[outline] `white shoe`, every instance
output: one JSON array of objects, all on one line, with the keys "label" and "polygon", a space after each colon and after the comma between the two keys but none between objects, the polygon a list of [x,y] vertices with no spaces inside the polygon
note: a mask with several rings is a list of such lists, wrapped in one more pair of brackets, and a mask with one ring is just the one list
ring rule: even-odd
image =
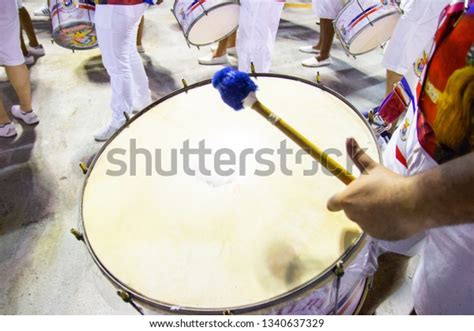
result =
[{"label": "white shoe", "polygon": [[302,65],[305,67],[309,67],[313,68],[327,66],[332,64],[332,60],[331,57],[328,58],[324,60],[318,61],[317,58],[313,57],[306,60],[302,61]]},{"label": "white shoe", "polygon": [[198,59],[199,64],[204,65],[220,65],[225,64],[228,62],[227,55],[224,55],[220,57],[215,57],[211,54],[207,55]]},{"label": "white shoe", "polygon": [[[238,56],[236,47],[231,47],[233,48],[229,48],[226,50],[228,55],[236,57]],[[217,51],[218,46],[217,44],[212,46],[211,47],[211,52],[214,53]]]},{"label": "white shoe", "polygon": [[44,16],[49,17],[50,15],[50,11],[48,7],[46,6],[44,6],[39,8],[33,11],[35,17],[36,16]]},{"label": "white shoe", "polygon": [[237,51],[236,47],[231,47],[233,48],[228,48],[227,50],[227,54],[231,56],[238,57]]},{"label": "white shoe", "polygon": [[24,122],[29,125],[33,125],[39,123],[39,119],[37,115],[32,111],[26,113],[22,111],[19,105],[13,105],[11,109],[12,114],[15,118],[20,119]]},{"label": "white shoe", "polygon": [[42,45],[38,45],[37,47],[28,47],[28,50],[29,54],[38,57],[40,57],[45,55],[45,53],[44,49]]},{"label": "white shoe", "polygon": [[99,142],[104,142],[110,139],[115,133],[115,132],[119,129],[111,125],[109,125],[93,137],[95,138],[94,139]]},{"label": "white shoe", "polygon": [[25,61],[24,64],[27,65],[31,65],[35,63],[35,60],[33,56],[29,54],[28,55],[24,57]]},{"label": "white shoe", "polygon": [[18,134],[13,124],[10,122],[11,123],[1,124],[0,125],[0,137],[6,137],[4,138],[12,137]]},{"label": "white shoe", "polygon": [[312,45],[308,45],[310,46],[303,46],[299,48],[299,51],[303,53],[316,54],[320,54],[320,50],[314,49]]}]

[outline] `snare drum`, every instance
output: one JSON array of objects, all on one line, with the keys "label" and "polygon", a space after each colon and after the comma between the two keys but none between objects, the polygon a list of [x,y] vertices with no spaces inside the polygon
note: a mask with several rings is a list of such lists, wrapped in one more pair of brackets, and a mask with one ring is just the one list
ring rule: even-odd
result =
[{"label": "snare drum", "polygon": [[[315,162],[282,133],[251,110],[233,112],[221,101],[220,96],[208,80],[173,93],[148,107],[134,118],[103,146],[89,168],[82,195],[80,232],[94,260],[104,274],[121,292],[121,296],[136,307],[145,307],[155,312],[199,314],[247,313],[272,314],[331,314],[337,309],[337,314],[353,314],[362,301],[367,277],[366,269],[370,250],[360,229],[341,213],[330,213],[326,207],[327,199],[345,187],[337,178],[320,169],[309,174],[304,171],[314,170]],[[259,99],[314,141],[327,150],[342,164],[347,164],[346,137],[355,137],[373,158],[380,159],[376,140],[366,122],[351,105],[340,96],[323,86],[292,77],[272,74],[258,74]],[[191,156],[187,165],[195,172],[194,176],[184,171],[185,163],[174,161],[186,142],[194,149],[202,140],[215,156],[205,156],[204,163],[211,173],[201,171],[201,163]],[[229,162],[221,169],[225,174],[212,167],[219,151],[236,155],[235,163],[239,169],[229,174]],[[286,166],[293,174],[280,170],[281,158],[276,152],[284,142],[295,158],[288,157]],[[267,151],[259,156],[277,166],[266,175],[257,174],[257,170],[267,171],[267,166],[257,161],[259,151]],[[134,153],[140,154],[132,161]]]},{"label": "snare drum", "polygon": [[358,55],[368,52],[380,46],[389,40],[401,16],[401,11],[395,1],[371,0],[352,0],[343,8],[334,21],[335,31],[343,46],[349,54]]},{"label": "snare drum", "polygon": [[95,6],[93,0],[49,0],[49,6],[51,15],[52,29],[52,36],[54,41],[59,45],[66,48],[74,50],[85,50],[97,47],[97,41],[94,22]]},{"label": "snare drum", "polygon": [[176,0],[172,10],[189,45],[202,46],[214,43],[220,41],[233,33],[237,29],[239,22],[240,0]]}]

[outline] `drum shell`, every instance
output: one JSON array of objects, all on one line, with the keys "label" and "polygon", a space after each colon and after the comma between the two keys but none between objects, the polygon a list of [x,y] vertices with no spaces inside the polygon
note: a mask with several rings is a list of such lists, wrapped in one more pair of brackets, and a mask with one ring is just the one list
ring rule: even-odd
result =
[{"label": "drum shell", "polygon": [[97,40],[94,21],[95,8],[95,4],[88,0],[71,0],[67,1],[61,0],[50,0],[50,7],[52,30],[52,36],[55,42],[62,47],[74,50],[85,50],[97,47]]},{"label": "drum shell", "polygon": [[[206,19],[206,16],[215,11],[221,9],[226,8],[229,6],[240,6],[240,0],[206,0],[200,5],[196,5],[191,8],[192,0],[176,0],[173,7],[173,13],[188,43],[195,46],[205,46],[220,41],[235,32],[238,26],[239,16],[234,16],[232,19],[234,23],[230,27],[223,30],[224,31],[219,31],[219,35],[215,35],[204,40],[200,39],[195,39],[192,35],[192,31],[201,20]],[[215,26],[210,26],[209,29],[215,29]]]},{"label": "drum shell", "polygon": [[[397,23],[401,16],[401,11],[395,3],[390,2],[385,5],[378,0],[352,0],[343,8],[334,21],[334,25],[337,36],[348,53],[354,55],[359,55],[371,51],[389,40]],[[369,35],[376,36],[374,40],[369,40],[368,44],[360,46],[354,44],[360,39]],[[378,29],[377,25],[385,22],[388,24],[388,28]]]},{"label": "drum shell", "polygon": [[[106,277],[118,288],[128,293],[136,304],[156,312],[172,314],[222,314],[226,313],[241,314],[329,314],[333,311],[335,292],[335,286],[337,278],[334,272],[336,263],[330,266],[319,276],[289,292],[270,300],[249,306],[237,307],[230,307],[226,309],[197,309],[168,305],[148,298],[144,295],[129,288],[113,275],[97,258],[91,245],[83,225],[84,220],[81,209],[82,226],[87,246],[94,260]],[[340,304],[345,307],[344,313],[353,313],[363,298],[366,286],[366,278],[370,275],[365,272],[367,263],[370,259],[371,249],[366,242],[366,238],[363,234],[339,259],[346,265],[346,276],[341,279]],[[187,87],[186,89],[175,92],[148,107],[140,114],[131,121],[135,121],[162,102],[195,88],[210,84],[210,80]],[[289,76],[269,74],[255,75],[261,77],[284,78],[307,83],[339,97],[343,101],[350,106],[350,104],[337,94],[322,86]],[[103,146],[90,168],[84,189],[95,164],[110,142],[110,141]],[[123,131],[125,126],[114,136],[112,140]],[[368,132],[371,131],[366,123]],[[357,111],[351,106],[355,113]],[[374,141],[375,137],[371,134]]]}]

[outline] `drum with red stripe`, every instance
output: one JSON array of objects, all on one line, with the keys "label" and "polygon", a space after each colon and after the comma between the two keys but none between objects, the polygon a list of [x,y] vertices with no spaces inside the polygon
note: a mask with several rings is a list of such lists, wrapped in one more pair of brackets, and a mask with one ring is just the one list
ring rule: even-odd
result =
[{"label": "drum with red stripe", "polygon": [[389,40],[401,16],[401,11],[395,1],[371,0],[352,0],[343,8],[336,18],[334,23],[336,33],[342,44],[349,54],[355,55],[359,55],[375,49]]},{"label": "drum with red stripe", "polygon": [[211,44],[221,40],[230,35],[237,29],[239,22],[240,4],[240,0],[176,0],[172,10],[184,34],[189,45],[201,46]]},{"label": "drum with red stripe", "polygon": [[97,47],[97,41],[94,22],[95,5],[92,0],[49,0],[49,6],[51,15],[52,29],[52,37],[57,44],[63,47],[74,50],[82,50],[91,49]]}]

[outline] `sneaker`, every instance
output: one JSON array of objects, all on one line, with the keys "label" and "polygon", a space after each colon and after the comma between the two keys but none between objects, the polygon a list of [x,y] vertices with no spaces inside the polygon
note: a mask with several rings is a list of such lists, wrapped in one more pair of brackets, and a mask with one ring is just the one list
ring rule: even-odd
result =
[{"label": "sneaker", "polygon": [[108,126],[94,136],[95,141],[100,142],[104,142],[109,140],[115,133],[115,132],[119,129],[111,125],[108,125]]},{"label": "sneaker", "polygon": [[299,51],[303,53],[314,54],[320,54],[320,50],[316,49],[314,49],[312,45],[308,45],[310,46],[303,46],[299,48]]},{"label": "sneaker", "polygon": [[313,68],[327,66],[332,64],[332,60],[331,57],[328,58],[324,60],[319,61],[316,57],[313,57],[306,60],[302,61],[302,65],[305,67],[309,67]]},{"label": "sneaker", "polygon": [[138,53],[142,53],[141,54],[145,53],[145,49],[144,49],[143,45],[139,45],[138,47],[137,45],[137,49]]},{"label": "sneaker", "polygon": [[12,114],[15,118],[20,119],[24,122],[29,125],[33,125],[39,123],[39,119],[37,115],[31,110],[30,112],[23,112],[20,107],[19,105],[16,105],[12,106],[11,111]]},{"label": "sneaker", "polygon": [[198,59],[199,64],[204,65],[220,65],[225,64],[228,62],[227,55],[224,55],[220,57],[215,57],[211,54],[207,55]]},{"label": "sneaker", "polygon": [[45,55],[45,53],[44,49],[42,45],[39,45],[35,47],[28,47],[28,50],[29,54],[38,57],[40,57]]},{"label": "sneaker", "polygon": [[29,54],[28,55],[24,57],[25,61],[24,64],[27,65],[31,65],[35,63],[35,60],[33,56]]},{"label": "sneaker", "polygon": [[4,138],[12,137],[18,134],[13,124],[10,122],[11,123],[0,124],[0,137],[6,137]]},{"label": "sneaker", "polygon": [[36,16],[44,16],[49,17],[50,15],[50,11],[48,7],[46,6],[44,6],[39,8],[33,11],[35,17]]}]

